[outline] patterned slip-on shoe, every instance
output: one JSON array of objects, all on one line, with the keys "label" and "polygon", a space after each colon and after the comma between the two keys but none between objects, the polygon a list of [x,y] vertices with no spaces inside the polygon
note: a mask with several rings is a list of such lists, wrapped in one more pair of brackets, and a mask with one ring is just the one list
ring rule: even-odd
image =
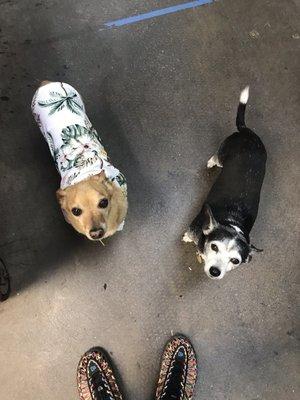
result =
[{"label": "patterned slip-on shoe", "polygon": [[162,357],[161,366],[156,393],[155,400],[191,400],[193,397],[194,388],[197,378],[197,359],[192,345],[188,339],[181,335],[176,335],[167,343]]},{"label": "patterned slip-on shoe", "polygon": [[122,400],[122,396],[118,387],[112,368],[111,363],[107,354],[102,348],[94,348],[84,354],[79,363],[77,370],[77,383],[80,399],[81,400]]},{"label": "patterned slip-on shoe", "polygon": [[10,292],[10,281],[8,273],[4,263],[0,258],[0,300],[1,302],[6,300],[9,296]]}]

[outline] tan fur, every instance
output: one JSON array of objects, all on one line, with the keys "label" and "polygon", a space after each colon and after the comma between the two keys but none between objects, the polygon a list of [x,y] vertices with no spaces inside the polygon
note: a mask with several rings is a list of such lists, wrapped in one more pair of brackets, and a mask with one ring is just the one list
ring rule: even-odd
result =
[{"label": "tan fur", "polygon": [[46,85],[50,83],[51,83],[51,81],[45,80],[43,82],[42,80],[39,86],[41,87]]},{"label": "tan fur", "polygon": [[[126,216],[128,206],[126,197],[118,186],[106,179],[103,173],[101,173],[81,182],[68,187],[64,190],[60,189],[57,192],[57,198],[67,221],[80,233],[86,235],[87,238],[93,240],[90,235],[90,230],[102,228],[105,232],[103,238],[106,238],[113,235]],[[98,207],[99,201],[105,198],[110,202],[105,209]],[[72,212],[72,208],[80,208],[82,212],[81,216],[74,216]]]}]

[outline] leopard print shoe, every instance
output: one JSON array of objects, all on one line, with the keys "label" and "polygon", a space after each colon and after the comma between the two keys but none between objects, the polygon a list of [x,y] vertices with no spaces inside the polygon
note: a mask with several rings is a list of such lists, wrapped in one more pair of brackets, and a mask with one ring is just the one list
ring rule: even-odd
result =
[{"label": "leopard print shoe", "polygon": [[162,357],[161,366],[156,393],[155,400],[192,400],[193,396],[194,388],[197,378],[197,359],[192,345],[188,339],[181,335],[173,337],[167,344]]},{"label": "leopard print shoe", "polygon": [[111,363],[106,352],[100,348],[94,348],[84,354],[79,363],[77,370],[77,383],[80,400],[122,400],[123,398],[116,381],[112,368]]}]

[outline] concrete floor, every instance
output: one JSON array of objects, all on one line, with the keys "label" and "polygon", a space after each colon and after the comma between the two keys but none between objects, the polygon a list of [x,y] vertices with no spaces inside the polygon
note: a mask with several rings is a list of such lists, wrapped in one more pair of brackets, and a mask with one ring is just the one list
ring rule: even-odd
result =
[{"label": "concrete floor", "polygon": [[[295,400],[300,396],[296,305],[298,252],[297,217],[299,198],[296,187],[299,170],[299,103],[296,98],[299,87],[299,0],[221,0],[210,5],[112,30],[103,29],[103,24],[108,21],[180,3],[179,0],[146,1],[128,0],[62,0],[0,0],[1,142],[1,211],[0,252],[11,273],[13,292],[8,301],[0,305],[0,398],[4,400],[62,400],[77,399],[75,373],[79,357],[91,346],[100,345],[110,351],[123,380],[127,399],[144,400],[152,397],[157,377],[161,351],[171,332],[183,332],[192,339],[199,358],[200,372],[195,399],[232,400]],[[46,145],[31,116],[30,103],[35,87],[41,79],[63,80],[73,84],[84,96],[90,118],[101,133],[110,156],[128,178],[130,207],[125,230],[111,239],[105,248],[77,236],[64,220],[54,198],[59,179]],[[210,281],[198,266],[193,248],[180,242],[180,236],[199,208],[216,174],[205,171],[205,163],[222,139],[233,131],[239,91],[248,83],[252,86],[246,120],[263,138],[269,154],[266,178],[263,188],[259,215],[252,234],[253,243],[265,249],[263,253],[255,256],[252,263],[233,272],[220,282]]]}]

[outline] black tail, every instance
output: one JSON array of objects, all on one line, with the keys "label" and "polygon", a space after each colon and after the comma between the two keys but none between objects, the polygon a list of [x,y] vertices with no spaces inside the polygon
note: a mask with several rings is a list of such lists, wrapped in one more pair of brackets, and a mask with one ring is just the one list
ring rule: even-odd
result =
[{"label": "black tail", "polygon": [[246,127],[245,120],[245,112],[248,99],[249,95],[249,86],[247,86],[241,93],[240,97],[240,101],[238,107],[236,120],[236,124],[238,131],[240,131],[244,128]]}]

